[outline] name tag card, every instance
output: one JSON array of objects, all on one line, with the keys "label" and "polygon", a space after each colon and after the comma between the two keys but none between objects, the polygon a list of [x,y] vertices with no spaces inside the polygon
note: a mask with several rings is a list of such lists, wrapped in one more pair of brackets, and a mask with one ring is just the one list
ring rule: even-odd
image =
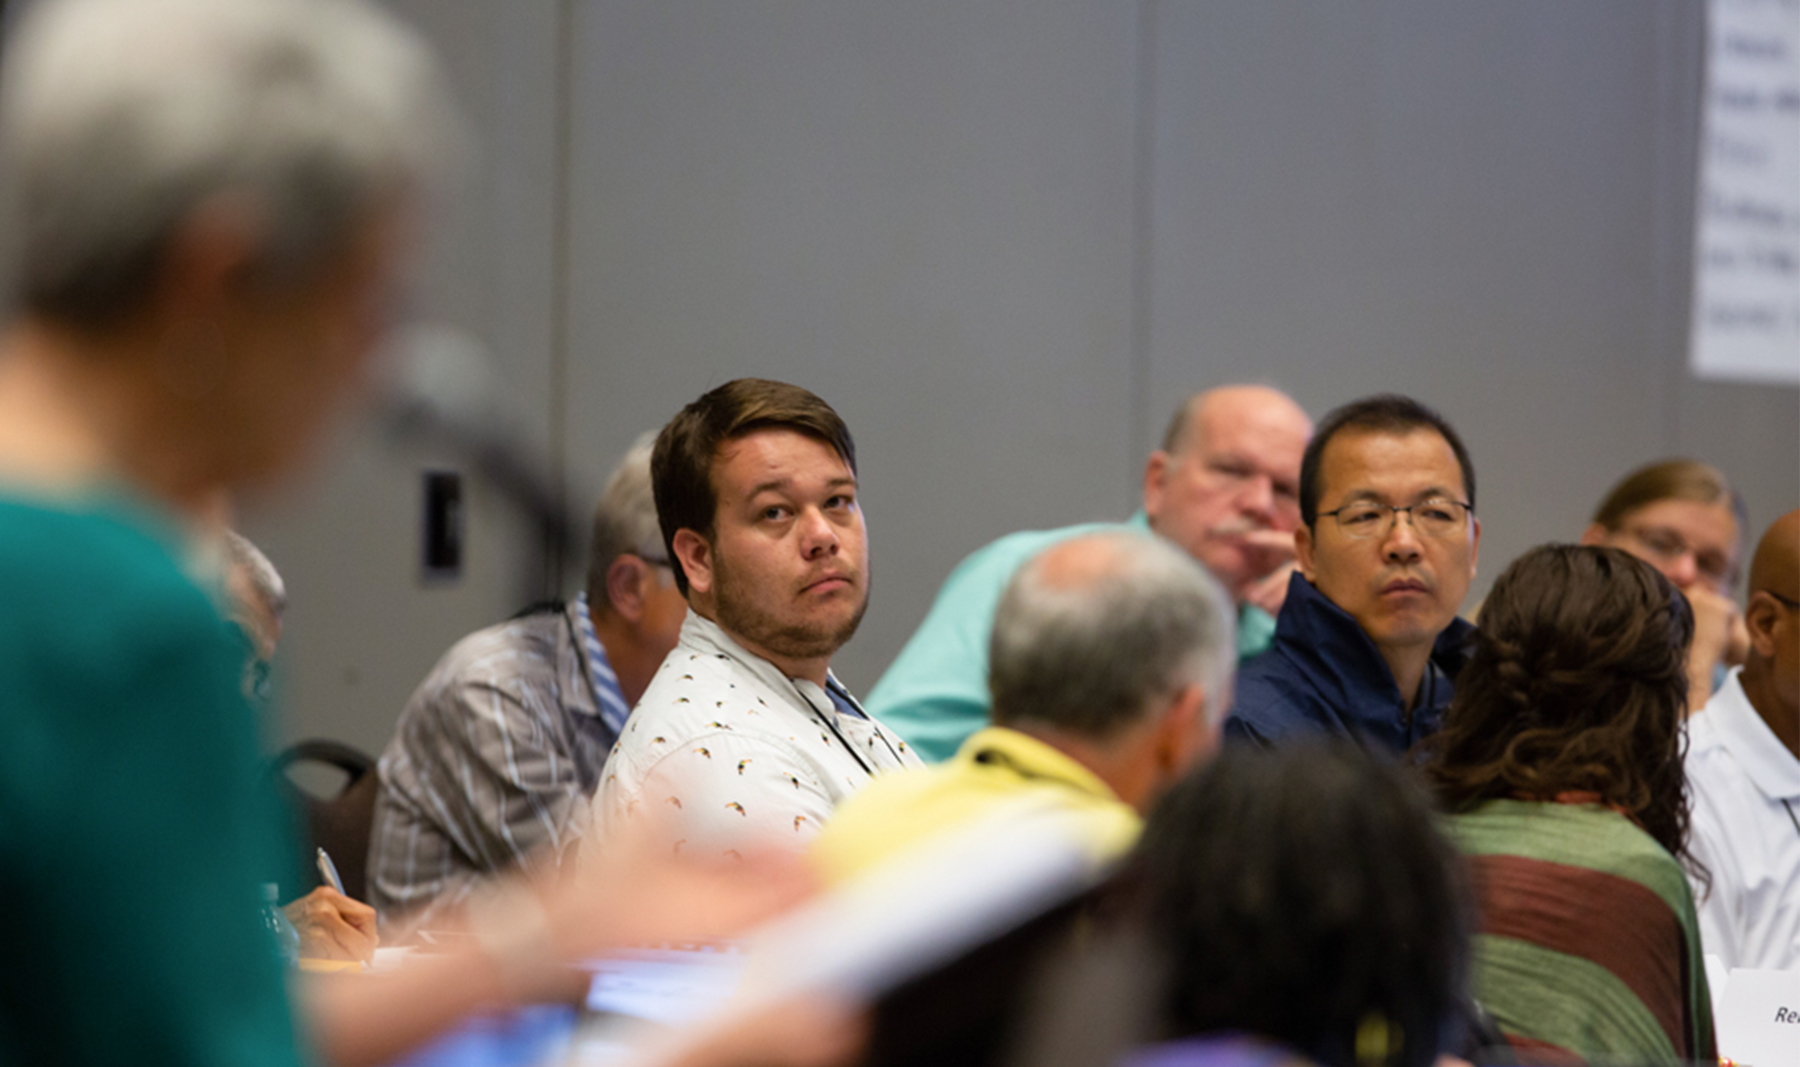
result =
[{"label": "name tag card", "polygon": [[1716,1023],[1720,1056],[1752,1067],[1800,1067],[1800,971],[1733,970],[1725,991]]}]

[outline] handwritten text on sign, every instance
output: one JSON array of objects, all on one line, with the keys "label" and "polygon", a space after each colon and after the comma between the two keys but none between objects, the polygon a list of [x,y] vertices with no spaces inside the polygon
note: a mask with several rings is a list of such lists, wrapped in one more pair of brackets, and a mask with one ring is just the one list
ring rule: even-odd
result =
[{"label": "handwritten text on sign", "polygon": [[1690,363],[1697,376],[1800,384],[1800,0],[1711,0],[1697,206],[1695,285]]}]

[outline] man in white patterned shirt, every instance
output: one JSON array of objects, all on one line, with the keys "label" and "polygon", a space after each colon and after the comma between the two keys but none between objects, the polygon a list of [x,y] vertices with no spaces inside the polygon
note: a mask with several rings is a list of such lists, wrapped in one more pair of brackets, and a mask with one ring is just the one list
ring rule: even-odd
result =
[{"label": "man in white patterned shirt", "polygon": [[839,803],[882,772],[921,763],[901,739],[875,722],[829,671],[829,659],[853,634],[868,603],[867,535],[858,499],[853,439],[835,411],[805,389],[773,381],[742,378],[714,389],[683,409],[658,436],[651,469],[661,528],[690,608],[677,645],[646,690],[610,760],[593,808],[600,831],[583,842],[590,849],[629,822],[646,826],[676,851],[732,854],[745,847],[801,847]]},{"label": "man in white patterned shirt", "polygon": [[608,754],[625,725],[630,709],[675,641],[687,606],[670,575],[650,486],[651,435],[645,434],[614,471],[596,511],[586,591],[569,605],[554,604],[470,635],[451,648],[410,699],[379,765],[380,781],[368,864],[370,900],[386,923],[400,917],[421,925],[462,902],[496,872],[517,868],[539,853],[556,863],[578,837]]}]

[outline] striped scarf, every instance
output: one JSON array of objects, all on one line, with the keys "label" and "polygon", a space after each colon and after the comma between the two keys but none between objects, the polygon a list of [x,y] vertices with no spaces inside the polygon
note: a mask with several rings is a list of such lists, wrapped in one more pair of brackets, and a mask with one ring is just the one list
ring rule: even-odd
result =
[{"label": "striped scarf", "polygon": [[1662,847],[1625,817],[1602,806],[1495,799],[1449,819],[1450,834],[1469,859],[1481,913],[1474,949],[1474,993],[1520,1053],[1660,1063],[1716,1058],[1711,1013],[1693,900],[1681,866]]}]

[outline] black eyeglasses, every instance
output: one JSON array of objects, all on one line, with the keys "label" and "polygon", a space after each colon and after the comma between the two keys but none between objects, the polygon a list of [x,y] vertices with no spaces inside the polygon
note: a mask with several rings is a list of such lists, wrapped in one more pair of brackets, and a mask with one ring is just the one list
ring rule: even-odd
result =
[{"label": "black eyeglasses", "polygon": [[1318,513],[1319,517],[1333,517],[1341,531],[1351,538],[1364,539],[1385,535],[1397,521],[1397,514],[1407,513],[1411,524],[1420,534],[1443,539],[1464,531],[1467,517],[1472,510],[1472,504],[1444,498],[1433,498],[1411,506],[1399,507],[1376,501],[1359,501],[1330,511]]},{"label": "black eyeglasses", "polygon": [[1772,597],[1790,609],[1800,609],[1800,602],[1789,598],[1783,595],[1766,589],[1756,591],[1763,593]]}]

